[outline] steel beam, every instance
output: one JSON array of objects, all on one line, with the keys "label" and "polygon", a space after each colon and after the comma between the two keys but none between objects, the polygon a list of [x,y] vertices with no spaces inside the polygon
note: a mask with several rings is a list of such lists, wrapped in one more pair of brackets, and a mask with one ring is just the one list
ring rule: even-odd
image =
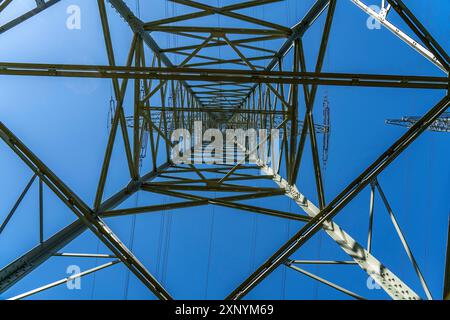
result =
[{"label": "steel beam", "polygon": [[[124,1],[120,0],[107,0],[117,11],[125,20],[133,31],[134,33],[138,34],[145,43],[159,58],[167,67],[175,67],[175,66],[161,49],[156,42],[149,33],[144,30],[144,23],[138,18],[134,14],[128,7]],[[187,91],[195,96],[192,91],[186,83],[181,79],[181,84],[185,87]]]},{"label": "steel beam", "polygon": [[38,175],[34,174],[27,184],[17,200],[8,214],[3,222],[0,226],[0,234],[2,233],[8,224],[10,220],[13,216],[20,204],[26,195],[28,191],[32,185],[34,181],[37,176]]},{"label": "steel beam", "polygon": [[[446,110],[450,103],[450,99],[447,95],[431,109],[406,133],[389,148],[374,162],[351,183],[332,201],[322,210],[308,223],[302,228],[276,252],[270,257],[251,275],[228,296],[227,299],[240,299],[278,267],[285,262],[295,252],[315,234],[325,226],[335,216],[358,194],[411,144],[422,133]],[[390,287],[389,281],[384,282],[383,276],[395,281],[390,272],[384,272],[387,270],[382,268],[377,271],[382,277],[378,279],[380,285],[386,286],[387,292],[394,298],[398,298],[411,299],[418,296],[410,290],[402,290],[400,286],[394,287]],[[304,204],[304,198],[299,195],[297,199],[299,202]]]},{"label": "steel beam", "polygon": [[170,295],[149,272],[146,268],[137,258],[120,240],[114,233],[94,211],[85,203],[34,154],[0,121],[0,137],[19,157],[31,170],[37,174],[40,178],[69,209],[113,252],[145,286],[154,293],[157,298],[164,300],[172,299]]},{"label": "steel beam", "polygon": [[[79,219],[72,223],[29,251],[0,270],[0,292],[4,292],[50,258],[59,251],[84,232],[88,228]],[[169,168],[170,165],[167,163],[160,166],[156,172],[150,172],[137,181],[132,181],[124,188],[102,203],[99,209],[101,211],[113,210],[127,199],[138,191],[143,183],[155,179],[160,173]]]},{"label": "steel beam", "polygon": [[362,1],[358,0],[351,0],[353,3],[366,13],[374,18],[381,24],[398,37],[404,42],[423,56],[435,65],[440,69],[446,73],[449,71],[446,68],[433,53],[413,39],[411,37],[387,20],[383,12],[377,13]]},{"label": "steel beam", "polygon": [[403,2],[402,0],[386,0],[399,15],[403,20],[419,38],[431,52],[440,63],[441,63],[445,70],[444,71],[448,73],[450,69],[449,65],[450,63],[450,58],[446,51],[439,44],[414,15]]},{"label": "steel beam", "polygon": [[1,26],[0,27],[0,34],[1,34],[17,26],[23,22],[27,20],[45,10],[49,8],[60,1],[61,0],[50,0],[46,2],[44,2],[40,5],[37,5],[37,7],[14,19]]},{"label": "steel beam", "polygon": [[316,275],[289,263],[287,263],[287,267],[288,267],[315,280],[328,286],[352,297],[358,300],[366,300],[366,299],[357,294],[338,285],[332,282],[322,278]]},{"label": "steel beam", "polygon": [[[394,299],[415,300],[421,298],[398,277],[370,253],[347,233],[337,224],[330,220],[324,222],[322,228],[341,248],[349,256],[371,277],[383,288],[388,295]],[[258,162],[265,174],[274,174],[273,180],[281,188],[287,190],[286,195],[295,201],[298,206],[309,216],[313,218],[317,217],[321,211],[299,191],[295,185],[291,185],[283,178],[279,175],[273,172],[272,168],[265,165],[261,162]],[[234,290],[235,295],[226,297],[229,299],[239,299],[244,296],[238,290]]]},{"label": "steel beam", "polygon": [[104,264],[73,275],[69,277],[59,280],[43,286],[36,289],[31,290],[22,294],[20,294],[7,300],[21,300],[52,288],[60,285],[74,280],[96,272],[107,268],[120,263],[120,260],[113,260],[115,261],[108,262]]},{"label": "steel beam", "polygon": [[257,71],[253,70],[223,69],[183,68],[128,67],[124,66],[78,65],[19,63],[14,63],[0,62],[0,75],[32,76],[98,78],[148,79],[189,81],[229,81],[237,83],[295,84],[342,86],[382,87],[428,89],[434,89],[449,90],[449,77],[414,76],[390,75],[360,74],[336,73],[302,72]]}]

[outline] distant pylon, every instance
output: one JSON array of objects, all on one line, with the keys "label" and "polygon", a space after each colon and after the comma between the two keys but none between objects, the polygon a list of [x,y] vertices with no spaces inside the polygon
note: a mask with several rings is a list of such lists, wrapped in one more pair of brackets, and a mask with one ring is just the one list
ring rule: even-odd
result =
[{"label": "distant pylon", "polygon": [[[446,112],[441,115],[434,123],[429,126],[428,130],[436,132],[450,132],[450,112]],[[406,116],[400,119],[390,119],[386,120],[386,124],[406,127],[410,128],[421,118],[417,116]]]},{"label": "distant pylon", "polygon": [[330,112],[328,93],[326,92],[324,96],[323,105],[323,138],[323,148],[322,152],[323,168],[325,171],[327,164],[328,160],[329,146],[329,140],[331,131]]}]

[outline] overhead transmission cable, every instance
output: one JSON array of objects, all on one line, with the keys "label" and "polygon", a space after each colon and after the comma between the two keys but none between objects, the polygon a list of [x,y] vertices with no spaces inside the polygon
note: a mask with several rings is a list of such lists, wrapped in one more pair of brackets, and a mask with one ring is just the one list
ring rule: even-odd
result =
[{"label": "overhead transmission cable", "polygon": [[[136,227],[136,223],[137,215],[133,213],[132,218],[130,231],[129,246],[130,251],[133,251],[134,245]],[[128,300],[129,290],[130,274],[130,270],[127,269],[126,272],[125,279],[124,296],[124,300]],[[139,19],[140,17],[140,1],[136,0],[136,14]],[[136,192],[135,203],[135,207],[138,207],[139,197],[139,192],[140,191]],[[140,169],[142,165],[142,158],[141,156],[139,160],[140,162]]]}]

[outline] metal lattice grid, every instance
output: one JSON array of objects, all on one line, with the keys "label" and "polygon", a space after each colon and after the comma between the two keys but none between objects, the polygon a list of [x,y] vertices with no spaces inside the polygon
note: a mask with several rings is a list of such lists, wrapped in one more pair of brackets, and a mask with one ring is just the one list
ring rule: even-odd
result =
[{"label": "metal lattice grid", "polygon": [[[280,0],[242,1],[221,8],[194,1],[174,0],[170,2],[190,7],[195,12],[144,23],[122,0],[107,1],[128,24],[133,34],[126,65],[116,65],[105,0],[97,0],[109,66],[24,63],[0,63],[0,75],[64,77],[111,78],[115,103],[112,109],[108,142],[93,205],[88,205],[12,132],[0,122],[0,137],[34,173],[32,178],[1,227],[2,232],[34,181],[39,180],[41,200],[44,186],[57,196],[79,219],[45,240],[41,233],[40,244],[0,270],[0,293],[5,291],[53,256],[97,257],[101,255],[60,253],[62,249],[86,230],[90,230],[112,253],[103,257],[112,261],[79,274],[85,276],[116,264],[122,264],[158,298],[164,300],[174,298],[149,270],[115,234],[105,221],[106,218],[209,205],[256,213],[300,222],[304,225],[285,243],[228,295],[225,299],[241,299],[278,268],[289,268],[357,299],[362,296],[300,268],[302,264],[354,265],[360,267],[393,299],[423,299],[371,252],[372,239],[373,200],[377,192],[382,200],[425,293],[426,298],[432,298],[431,293],[378,179],[384,170],[428,128],[436,125],[449,106],[449,56],[401,0],[383,0],[379,14],[359,0],[350,0],[444,72],[441,77],[374,74],[324,73],[322,69],[334,18],[337,0],[316,0],[303,19],[291,28],[242,14],[239,10],[276,3]],[[332,200],[326,200],[317,138],[317,134],[329,132],[329,114],[327,110],[324,126],[318,125],[313,116],[319,85],[440,90],[443,94],[440,101],[408,126],[409,130],[397,140]],[[170,159],[170,134],[176,128],[192,129],[198,119],[208,128],[280,128],[282,133],[281,144],[283,175],[259,159],[256,165],[175,165]],[[367,246],[360,244],[332,219],[361,192],[368,188],[371,193],[371,222]],[[348,261],[312,261],[292,259],[292,255],[321,230],[328,235],[348,257]],[[109,199],[103,199],[113,148],[120,133],[123,139],[130,182]],[[310,143],[318,203],[312,203],[296,186],[307,139]],[[307,71],[302,37],[321,15],[326,19],[314,70]],[[274,197],[284,195],[292,199],[305,214],[298,214],[243,203],[243,200]],[[126,200],[139,191],[173,197],[180,201],[140,207],[117,208]],[[151,35],[158,32],[191,39],[193,44],[176,47],[161,48]],[[194,26],[185,22],[212,15],[220,15],[235,19],[235,26]],[[0,27],[1,34],[60,1],[37,1],[35,9]],[[413,34],[408,35],[388,21],[392,10],[407,24]],[[126,115],[124,104],[126,90],[132,90],[134,96],[133,115]],[[21,299],[69,281],[64,279],[12,298]],[[147,159],[153,168],[149,172],[140,173],[144,150],[150,149]],[[275,40],[284,42],[278,50],[268,49],[257,43]],[[273,187],[255,187],[252,182],[260,179],[273,180]],[[231,196],[221,197],[205,196],[204,192],[233,192]],[[231,59],[221,57],[219,48],[226,48],[236,56]],[[0,11],[12,1],[1,1]],[[242,22],[254,24],[254,28],[240,26]],[[176,64],[172,58],[176,55],[182,61]],[[249,153],[241,144],[241,153]],[[330,108],[326,99],[323,107]],[[43,210],[41,205],[41,231]]]}]

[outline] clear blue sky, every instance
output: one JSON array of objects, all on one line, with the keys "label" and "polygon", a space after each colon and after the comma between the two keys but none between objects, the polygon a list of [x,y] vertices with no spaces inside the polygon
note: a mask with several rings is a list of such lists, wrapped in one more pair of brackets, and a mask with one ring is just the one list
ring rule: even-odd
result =
[{"label": "clear blue sky", "polygon": [[[293,222],[224,208],[207,207],[138,215],[133,233],[133,217],[107,219],[108,224],[127,245],[133,242],[134,252],[175,298],[223,298],[292,235],[301,225]],[[107,120],[111,87],[109,80],[22,77],[0,76],[0,119],[64,181],[88,204],[93,202],[108,135]],[[442,293],[445,245],[450,203],[449,135],[426,132],[380,176],[380,180],[434,296],[440,298]],[[329,163],[323,179],[328,202],[396,139],[404,133],[404,128],[385,126],[385,119],[413,115],[422,115],[445,95],[444,91],[428,90],[329,87],[319,89],[315,117],[322,120],[321,102],[326,90],[330,101],[332,128]],[[52,8],[0,36],[0,61],[21,62],[107,64],[106,55],[96,0],[63,0]],[[348,0],[338,0],[324,71],[340,72],[422,75],[443,75],[441,71],[386,30],[369,30],[366,26],[367,16]],[[40,299],[153,299],[152,294],[131,275],[123,265],[116,266],[82,279],[82,290],[69,290],[63,285],[33,297]],[[0,238],[0,268],[38,244],[38,217],[37,184],[35,184]],[[340,299],[346,296],[293,271],[281,267],[250,293],[248,298],[293,299]],[[379,198],[375,202],[374,255],[421,295],[425,297]],[[0,222],[4,218],[33,173],[0,141]],[[21,282],[3,294],[1,298],[7,298],[67,276],[66,267],[76,263],[84,270],[103,263],[94,259],[75,259],[56,257],[46,262]],[[444,0],[424,1],[404,1],[446,50],[450,50],[450,2]],[[367,290],[367,275],[356,266],[305,266],[308,270],[337,283],[367,298],[386,299],[382,290]],[[366,244],[370,193],[365,189],[335,220],[362,244]],[[242,12],[289,26],[302,18],[314,1],[288,1]],[[320,233],[295,254],[293,258],[335,260],[348,259],[325,233]],[[75,219],[74,215],[47,190],[45,201],[45,237],[50,236]],[[124,21],[107,4],[117,64],[124,64],[132,35]],[[107,197],[129,182],[120,140],[114,151],[106,192]],[[162,0],[147,1],[141,1],[141,18],[146,21],[189,12],[185,7],[169,4]],[[309,70],[314,64],[324,22],[323,15],[305,35],[304,42]],[[107,249],[90,233],[86,232],[62,251],[67,252],[107,253]],[[302,164],[298,188],[313,201],[317,203],[311,157],[307,154]],[[301,212],[285,196],[267,199],[253,200],[251,204]],[[73,3],[81,8],[81,30],[68,30],[66,8]],[[166,198],[140,193],[120,207],[168,202]],[[29,7],[33,1],[17,1],[0,15],[0,24]],[[216,17],[200,20],[199,25],[212,24],[227,25],[232,20]],[[170,37],[155,35],[162,47],[183,43]],[[411,33],[393,12],[391,21]],[[237,1],[207,1],[214,5],[226,5]],[[135,0],[127,0],[129,7],[135,9]],[[127,103],[127,114],[131,114],[132,106]],[[369,4],[381,2],[365,0]],[[143,170],[150,168],[148,161]]]}]

